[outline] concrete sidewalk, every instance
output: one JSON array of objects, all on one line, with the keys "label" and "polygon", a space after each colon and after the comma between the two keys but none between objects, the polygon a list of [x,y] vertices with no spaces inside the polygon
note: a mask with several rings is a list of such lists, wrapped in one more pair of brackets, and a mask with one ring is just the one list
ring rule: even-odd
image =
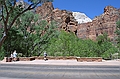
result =
[{"label": "concrete sidewalk", "polygon": [[43,65],[115,65],[120,66],[120,60],[110,60],[106,61],[104,60],[101,62],[77,62],[77,60],[46,60],[48,61],[40,60],[36,60],[32,61],[20,61],[12,62],[8,62],[0,61],[0,64],[30,64]]}]

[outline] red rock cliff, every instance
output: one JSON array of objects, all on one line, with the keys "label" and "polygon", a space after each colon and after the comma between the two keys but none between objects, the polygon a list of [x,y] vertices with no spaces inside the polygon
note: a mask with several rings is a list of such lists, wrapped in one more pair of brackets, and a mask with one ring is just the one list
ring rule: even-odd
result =
[{"label": "red rock cliff", "polygon": [[47,2],[45,3],[41,6],[40,6],[36,9],[36,13],[41,15],[42,19],[44,19],[48,21],[49,22],[51,22],[53,20],[57,22],[59,28],[65,30],[65,31],[69,31],[76,32],[77,28],[77,22],[74,18],[72,14],[72,12],[65,10],[60,10],[57,8],[58,9],[54,9],[53,4],[51,2]]},{"label": "red rock cliff", "polygon": [[77,36],[80,38],[89,38],[93,40],[95,40],[97,36],[101,35],[99,34],[107,33],[110,39],[113,40],[115,37],[115,33],[114,33],[116,29],[116,23],[119,19],[120,21],[120,9],[117,9],[111,6],[108,6],[104,8],[104,13],[101,15],[94,18],[92,22],[81,24],[78,25],[77,30]]},{"label": "red rock cliff", "polygon": [[57,22],[58,23],[58,27],[61,29],[65,29],[64,30],[69,32],[69,31],[73,32],[80,38],[86,39],[91,38],[89,39],[95,40],[98,35],[99,37],[99,35],[104,33],[105,32],[107,33],[110,38],[110,39],[114,39],[115,35],[115,33],[114,33],[116,29],[116,23],[119,19],[120,21],[120,9],[117,9],[111,6],[108,6],[104,8],[104,13],[101,15],[94,18],[92,22],[85,23],[81,24],[78,24],[76,20],[74,18],[72,14],[72,12],[65,10],[54,9],[53,4],[50,2],[46,2],[48,3],[44,3],[41,7],[40,5],[36,10],[36,13],[40,14],[42,18],[43,19],[47,20],[49,22],[53,20]]}]

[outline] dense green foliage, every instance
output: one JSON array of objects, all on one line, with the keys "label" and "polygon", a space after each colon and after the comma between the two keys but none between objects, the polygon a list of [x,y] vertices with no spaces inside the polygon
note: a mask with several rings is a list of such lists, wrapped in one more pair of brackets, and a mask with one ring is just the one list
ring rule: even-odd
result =
[{"label": "dense green foliage", "polygon": [[120,51],[120,19],[117,23],[116,29],[117,39],[117,46]]},{"label": "dense green foliage", "polygon": [[111,54],[116,53],[118,51],[117,48],[114,47],[107,37],[107,35],[105,34],[99,36],[97,42],[93,41],[89,39],[87,40],[83,40],[76,37],[77,36],[72,33],[68,33],[64,31],[61,31],[60,35],[57,37],[50,40],[49,46],[47,50],[48,54],[54,56],[72,56],[87,57],[97,57],[110,58]]},{"label": "dense green foliage", "polygon": [[116,48],[117,46],[119,53],[118,51],[119,55],[120,58],[120,20],[115,24],[117,24],[116,28],[116,32],[115,32],[117,35],[117,41],[116,39],[117,43],[117,45]]},{"label": "dense green foliage", "polygon": [[[19,17],[15,23],[14,27],[12,27],[8,33],[8,36],[3,45],[5,52],[7,52],[7,55],[10,56],[10,52],[11,53],[15,50],[17,50],[17,52],[22,54],[22,56],[31,56],[35,55],[35,56],[37,55],[38,56],[46,49],[48,41],[53,37],[56,36],[57,32],[56,28],[56,24],[53,20],[52,22],[48,24],[48,22],[44,20],[40,20],[38,15],[33,13],[34,12],[29,11],[27,12],[20,17]],[[2,33],[2,30],[1,31]]]},{"label": "dense green foliage", "polygon": [[5,54],[5,51],[3,47],[0,49],[0,60],[2,60],[5,56],[6,52]]},{"label": "dense green foliage", "polygon": [[37,5],[41,4],[45,2],[51,2],[54,0],[22,0],[25,2],[21,2],[21,0],[0,0],[0,24],[2,24],[4,28],[3,27],[4,30],[2,31],[4,31],[2,36],[0,38],[1,38],[0,41],[0,49],[2,45],[6,39],[8,35],[8,33],[13,26],[17,19],[22,15],[28,11],[32,11],[31,10],[35,12],[33,9],[37,7]]}]

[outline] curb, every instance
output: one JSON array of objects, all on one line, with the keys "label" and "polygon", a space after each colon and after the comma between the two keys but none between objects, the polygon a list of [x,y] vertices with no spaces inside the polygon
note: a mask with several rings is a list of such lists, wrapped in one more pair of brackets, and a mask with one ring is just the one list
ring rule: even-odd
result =
[{"label": "curb", "polygon": [[33,61],[22,61],[10,62],[6,62],[0,61],[0,64],[23,64],[36,65],[109,65],[114,66],[112,65],[120,66],[120,61],[114,60],[109,61],[111,60],[107,61],[97,62],[78,62],[75,60],[50,60],[46,61],[42,60],[35,60]]}]

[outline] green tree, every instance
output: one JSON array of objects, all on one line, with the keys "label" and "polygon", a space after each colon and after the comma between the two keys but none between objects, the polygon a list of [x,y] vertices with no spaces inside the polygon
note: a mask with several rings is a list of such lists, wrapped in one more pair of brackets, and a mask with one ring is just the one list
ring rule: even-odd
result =
[{"label": "green tree", "polygon": [[96,54],[97,48],[97,43],[96,42],[89,39],[84,40],[82,39],[78,39],[77,44],[75,45],[77,53],[76,51],[75,54],[75,55],[81,57],[96,57],[98,55]]},{"label": "green tree", "polygon": [[74,54],[76,49],[75,48],[76,43],[77,44],[76,40],[77,42],[77,38],[75,34],[66,32],[62,30],[62,32],[61,30],[58,36],[59,37],[52,38],[50,41],[49,48],[48,46],[47,52],[49,52],[49,55],[56,56],[73,56],[76,54]]},{"label": "green tree", "polygon": [[109,47],[109,44],[111,47],[110,43],[110,39],[108,37],[107,33],[103,33],[103,34],[98,36],[97,38],[98,48],[97,53],[99,58]]},{"label": "green tree", "polygon": [[22,45],[22,50],[23,50],[25,51],[21,53],[25,56],[29,56],[32,55],[30,51],[32,51],[30,49],[32,45],[33,47],[34,40],[33,40],[35,37],[35,26],[37,25],[38,21],[39,20],[40,20],[38,15],[36,14],[33,13],[35,12],[29,11],[25,13],[19,17],[15,23],[15,25],[20,32],[20,34],[24,37],[20,38],[23,39],[21,43]]},{"label": "green tree", "polygon": [[118,52],[120,57],[120,20],[115,24],[117,24],[116,28],[116,32],[115,32],[117,35],[116,43],[117,43],[116,47],[118,48]]},{"label": "green tree", "polygon": [[23,39],[22,43],[24,52],[23,54],[26,56],[37,55],[39,55],[46,49],[48,41],[54,36],[56,35],[56,31],[57,31],[56,29],[57,27],[55,22],[53,21],[50,23],[46,22],[48,21],[42,20],[41,20],[39,15],[38,14],[34,14],[34,12],[29,11],[25,13],[22,16],[17,19],[16,23],[15,23],[18,28],[23,36],[24,41]]},{"label": "green tree", "polygon": [[96,52],[97,52],[97,56],[105,58],[110,58],[111,54],[113,54],[119,51],[117,49],[114,45],[113,43],[112,45],[112,43],[108,37],[109,36],[105,33],[102,35],[98,36],[97,41],[98,45],[97,48],[98,48]]},{"label": "green tree", "polygon": [[[24,4],[20,2],[18,4],[18,0],[0,0],[0,20],[4,28],[4,30],[2,31],[4,31],[0,41],[0,48],[8,35],[8,33],[11,28],[14,24],[17,19],[23,14],[28,11],[34,9],[36,7],[37,7],[38,4],[41,4],[45,2],[52,1],[54,0],[27,0],[29,2],[30,2],[28,6],[25,7],[23,6]],[[21,1],[25,1],[25,0],[23,0]]]},{"label": "green tree", "polygon": [[41,21],[36,27],[35,25],[35,33],[36,31],[35,37],[33,41],[34,41],[34,43],[31,49],[34,50],[33,53],[38,56],[42,53],[44,52],[42,51],[45,51],[48,46],[49,40],[51,40],[51,38],[53,38],[57,36],[57,27],[55,22],[53,20],[50,24],[46,21],[45,20]]},{"label": "green tree", "polygon": [[22,46],[21,43],[23,39],[22,40],[23,36],[23,35],[20,34],[19,29],[18,31],[16,27],[13,27],[9,30],[7,38],[4,43],[3,46],[6,51],[4,51],[8,53],[6,54],[10,56],[10,52],[11,53],[15,50],[17,50],[17,52],[22,52],[22,48],[21,50]]},{"label": "green tree", "polygon": [[103,33],[103,34],[98,36],[97,39],[99,45],[100,45],[105,42],[110,42],[110,38],[109,40],[107,33]]}]

